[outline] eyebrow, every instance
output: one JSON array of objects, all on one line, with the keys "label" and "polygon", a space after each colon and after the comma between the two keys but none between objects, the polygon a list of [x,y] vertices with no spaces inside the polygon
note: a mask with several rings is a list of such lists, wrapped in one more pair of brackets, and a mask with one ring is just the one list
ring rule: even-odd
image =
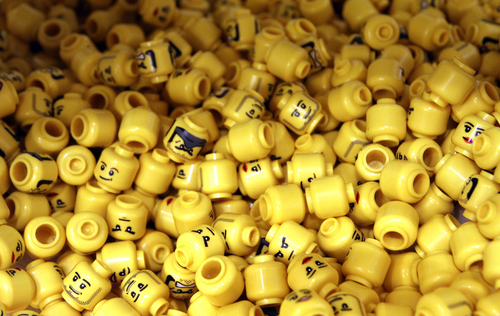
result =
[{"label": "eyebrow", "polygon": [[464,126],[465,125],[471,125],[469,126],[474,127],[474,125],[473,124],[469,122],[465,122]]},{"label": "eyebrow", "polygon": [[82,280],[87,283],[90,288],[91,285],[87,280],[83,279]]},{"label": "eyebrow", "polygon": [[107,164],[103,161],[100,162],[107,167]]},{"label": "eyebrow", "polygon": [[112,166],[111,170],[117,170],[115,171],[119,173],[118,169],[117,169],[113,167]]},{"label": "eyebrow", "polygon": [[80,279],[81,278],[78,272],[75,272],[76,276]]},{"label": "eyebrow", "polygon": [[117,220],[121,221],[130,222],[130,220],[120,218]]}]

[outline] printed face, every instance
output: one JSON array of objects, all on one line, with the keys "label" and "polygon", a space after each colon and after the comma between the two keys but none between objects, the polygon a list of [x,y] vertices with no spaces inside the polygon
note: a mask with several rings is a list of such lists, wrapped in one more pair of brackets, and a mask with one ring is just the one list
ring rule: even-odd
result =
[{"label": "printed face", "polygon": [[177,166],[176,176],[174,178],[172,182],[172,186],[177,189],[190,188],[197,185],[196,180],[198,174],[197,170],[198,164],[202,161],[196,160],[191,162],[188,161],[183,163],[178,163]]},{"label": "printed face", "polygon": [[304,90],[303,86],[296,83],[284,82],[281,83],[277,85],[274,95],[274,96],[279,97],[288,94],[292,95],[296,92],[304,91]]},{"label": "printed face", "polygon": [[52,211],[69,211],[73,210],[76,197],[76,193],[74,187],[71,186],[64,183],[56,183],[51,189],[50,191],[45,194],[48,199],[50,207],[51,207]]},{"label": "printed face", "polygon": [[4,239],[5,240],[0,239],[0,258],[2,259],[0,263],[0,269],[4,269],[9,267],[23,258],[25,251],[25,246],[24,241],[20,235],[20,238]]},{"label": "printed face", "polygon": [[106,84],[112,85],[116,85],[116,81],[114,77],[112,72],[113,66],[116,56],[114,55],[111,56],[107,55],[108,56],[104,56],[99,60],[98,67],[97,71],[98,69],[99,76],[102,82]]},{"label": "printed face", "polygon": [[113,273],[110,278],[111,282],[114,283],[121,283],[126,276],[131,273],[130,267],[124,267],[124,268],[117,272],[113,272]]},{"label": "printed face", "polygon": [[230,19],[226,21],[225,26],[225,30],[224,28],[226,38],[228,42],[236,42],[240,40],[239,24],[238,23],[236,19]]},{"label": "printed face", "polygon": [[279,261],[284,262],[289,262],[293,259],[295,254],[295,250],[290,248],[289,244],[286,239],[288,239],[282,235],[281,240],[281,244],[279,250],[274,254],[274,258]]},{"label": "printed face", "polygon": [[117,168],[116,161],[112,160],[107,160],[107,162],[103,161],[102,159],[98,165],[97,164],[95,170],[95,174],[97,178],[103,181],[110,182],[114,180],[115,182],[120,180],[119,179],[119,169]]},{"label": "printed face", "polygon": [[156,56],[154,51],[150,49],[150,50],[143,51],[139,51],[139,53],[136,57],[137,65],[138,65],[139,73],[143,74],[147,74],[154,73],[157,71],[157,63]]},{"label": "printed face", "polygon": [[155,284],[162,284],[157,279],[157,277],[151,272],[147,270],[142,270],[137,272],[131,277],[127,281],[123,286],[122,297],[126,299],[132,306],[139,305],[147,299],[150,293],[155,292]]},{"label": "printed face", "polygon": [[196,286],[194,277],[192,278],[182,278],[175,275],[169,274],[165,280],[165,284],[170,288],[171,296],[177,299],[187,299],[191,297],[194,293],[198,291]]},{"label": "printed face", "polygon": [[292,292],[286,296],[285,300],[288,301],[299,303],[306,302],[313,298],[313,294],[311,290],[306,289],[302,289],[297,291]]},{"label": "printed face", "polygon": [[292,104],[287,106],[281,111],[280,116],[281,121],[297,131],[302,131],[307,128],[307,127],[316,114],[320,111],[320,105],[316,101],[305,95],[303,93],[301,98],[297,100],[299,102],[292,102]]},{"label": "printed face", "polygon": [[480,135],[485,130],[478,124],[474,125],[473,122],[467,121],[465,121],[460,127],[459,125],[455,131],[455,134],[456,132],[461,130],[462,132],[461,137],[463,141],[467,145],[471,145],[476,137]]},{"label": "printed face", "polygon": [[184,128],[179,126],[174,121],[174,123],[167,133],[165,137],[165,145],[168,150],[183,160],[191,160],[197,157],[199,153],[203,148],[206,143],[206,139],[200,138],[192,134]]},{"label": "printed face", "polygon": [[114,238],[122,240],[129,240],[134,238],[132,237],[136,234],[137,230],[135,227],[138,220],[131,214],[128,216],[123,216],[123,213],[118,216],[113,218],[112,216],[107,216],[107,220],[111,231],[110,234]]},{"label": "printed face", "polygon": [[467,179],[465,187],[462,190],[460,197],[459,197],[458,201],[464,204],[468,204],[467,203],[471,198],[478,185],[480,179],[476,176],[472,176]]},{"label": "printed face", "polygon": [[248,162],[241,164],[239,168],[240,172],[242,172],[246,175],[251,175],[255,173],[259,173],[262,172],[261,161],[262,160],[252,160]]},{"label": "printed face", "polygon": [[316,274],[320,269],[327,268],[328,264],[316,256],[308,256],[304,258],[303,258],[301,263],[302,265],[303,271],[305,272],[307,279],[309,279],[313,278]]},{"label": "printed face", "polygon": [[86,267],[80,266],[82,265],[77,265],[67,277],[63,281],[63,288],[66,293],[77,303],[82,306],[86,306],[90,304],[97,296],[103,290],[99,283],[96,279],[97,274],[92,270],[90,266]]},{"label": "printed face", "polygon": [[39,115],[44,116],[52,116],[52,101],[47,98],[46,99],[46,94],[39,91],[34,91],[36,92],[32,92],[31,96],[27,96],[26,100],[30,100],[32,110]]},{"label": "printed face", "polygon": [[174,0],[152,0],[150,1],[145,1],[142,7],[140,12],[143,19],[147,22],[151,24],[160,28],[164,28],[168,26],[172,20],[174,15],[175,5],[176,5]]},{"label": "printed face", "polygon": [[235,112],[238,113],[244,113],[248,118],[253,119],[259,119],[264,111],[264,107],[262,103],[254,97],[250,95],[246,95],[240,102],[238,106],[236,107]]},{"label": "printed face", "polygon": [[294,2],[287,2],[289,3],[282,1],[284,2],[280,2],[273,13],[273,17],[277,19],[286,21],[294,19],[300,16],[298,8],[292,3]]},{"label": "printed face", "polygon": [[365,311],[358,298],[353,295],[344,293],[338,293],[340,294],[335,294],[327,298],[327,300],[332,307],[334,312],[334,316],[350,316],[348,315],[357,316],[365,316]]}]

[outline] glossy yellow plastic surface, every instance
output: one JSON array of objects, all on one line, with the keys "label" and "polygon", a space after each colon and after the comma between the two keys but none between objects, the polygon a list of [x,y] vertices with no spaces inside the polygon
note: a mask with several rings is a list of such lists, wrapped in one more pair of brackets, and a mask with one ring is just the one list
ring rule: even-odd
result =
[{"label": "glossy yellow plastic surface", "polygon": [[411,100],[408,112],[407,124],[409,129],[411,130],[414,136],[421,138],[426,137],[434,139],[434,138],[445,133],[447,128],[447,123],[451,109],[446,105],[442,107],[431,101],[428,92],[424,92],[423,97],[417,97]]},{"label": "glossy yellow plastic surface", "polygon": [[69,91],[70,84],[74,82],[73,76],[69,70],[63,70],[54,66],[49,68],[43,68],[37,69],[33,71],[27,76],[26,80],[26,84],[28,88],[34,86],[39,87],[53,99],[60,95],[62,95]]},{"label": "glossy yellow plastic surface", "polygon": [[324,115],[321,110],[321,105],[314,99],[303,92],[298,92],[292,95],[287,95],[283,96],[277,106],[280,111],[279,116],[279,121],[289,128],[297,135],[310,134],[313,132],[316,127],[324,117]]},{"label": "glossy yellow plastic surface", "polygon": [[68,250],[59,256],[57,260],[57,263],[65,275],[69,274],[69,273],[78,263],[82,261],[86,261],[87,263],[91,264],[93,261],[92,257],[88,255],[83,255],[76,253],[71,250]]},{"label": "glossy yellow plastic surface", "polygon": [[242,89],[242,88],[236,90],[230,94],[226,104],[222,109],[222,114],[226,119],[224,122],[224,126],[229,129],[232,126],[237,123],[245,122],[252,119],[261,119],[265,112],[265,108],[263,104],[264,98],[256,91],[251,88]]},{"label": "glossy yellow plastic surface", "polygon": [[117,196],[103,189],[98,185],[96,180],[91,180],[78,188],[74,209],[75,214],[85,211],[89,211],[100,215],[104,218],[106,217],[107,207],[110,202],[116,198]]},{"label": "glossy yellow plastic surface", "polygon": [[394,147],[398,145],[400,141],[404,139],[406,135],[406,130],[405,126],[406,118],[406,112],[404,108],[399,105],[397,105],[395,100],[383,98],[378,100],[377,104],[370,107],[366,113],[366,134],[369,140],[371,140],[375,143],[379,143],[388,147]]},{"label": "glossy yellow plastic surface", "polygon": [[96,213],[87,211],[82,211],[72,217],[66,227],[66,234],[68,245],[75,252],[83,255],[92,254],[101,248],[105,243],[108,237],[108,226],[105,219],[100,215]]},{"label": "glossy yellow plastic surface", "polygon": [[41,154],[47,154],[54,158],[58,155],[61,150],[66,147],[69,141],[69,133],[67,129],[61,121],[52,117],[43,117],[36,120],[31,127],[25,139],[26,151],[35,152]]},{"label": "glossy yellow plastic surface", "polygon": [[473,76],[475,71],[466,65],[455,56],[452,61],[446,60],[441,61],[436,69],[431,74],[427,80],[428,87],[431,91],[430,96],[431,100],[443,107],[447,105],[448,103],[452,105],[457,104],[461,104],[469,94],[476,87],[476,82]]},{"label": "glossy yellow plastic surface", "polygon": [[13,131],[5,122],[0,120],[0,126],[4,128],[0,128],[0,149],[3,154],[3,157],[8,164],[19,154],[21,150],[20,145],[20,135]]},{"label": "glossy yellow plastic surface", "polygon": [[140,316],[141,314],[137,311],[125,300],[121,298],[114,298],[107,300],[105,299],[101,301],[94,307],[93,311],[93,315],[98,316],[105,316],[111,314],[117,314],[127,316]]},{"label": "glossy yellow plastic surface", "polygon": [[375,238],[379,240],[385,248],[395,251],[406,249],[412,245],[416,241],[419,221],[418,213],[416,211],[412,206],[407,203],[399,201],[391,201],[382,205],[377,213],[374,225],[374,232]]},{"label": "glossy yellow plastic surface", "polygon": [[407,29],[409,38],[411,42],[420,46],[427,51],[434,51],[446,45],[450,39],[447,21],[442,17],[437,17],[427,13],[428,12],[421,12],[410,18]]},{"label": "glossy yellow plastic surface", "polygon": [[76,141],[80,145],[87,147],[107,147],[113,143],[117,135],[118,127],[116,119],[110,110],[103,109],[96,109],[84,109],[73,117],[70,128],[71,135]]},{"label": "glossy yellow plastic surface", "polygon": [[134,153],[142,154],[150,150],[156,146],[160,129],[160,121],[156,113],[155,113],[149,108],[140,106],[127,110],[123,116],[118,132],[118,138],[120,142],[130,147]]},{"label": "glossy yellow plastic surface", "polygon": [[161,270],[164,263],[168,255],[173,252],[174,247],[172,241],[165,233],[151,229],[147,229],[145,235],[141,239],[134,241],[138,251],[143,251],[144,255],[145,268],[156,272]]},{"label": "glossy yellow plastic surface", "polygon": [[118,195],[115,200],[109,203],[106,217],[106,221],[108,225],[110,236],[118,240],[132,240],[132,241],[140,239],[146,232],[146,226],[148,219],[148,211],[146,207],[139,198],[132,195],[122,194],[124,195]]},{"label": "glossy yellow plastic surface", "polygon": [[318,315],[327,316],[334,315],[334,311],[330,305],[325,299],[315,292],[311,290],[307,289],[300,289],[293,292],[286,296],[283,302],[280,307],[280,315]]},{"label": "glossy yellow plastic surface", "polygon": [[421,259],[416,253],[412,252],[405,252],[403,253],[390,254],[390,258],[391,262],[389,267],[385,278],[383,282],[383,286],[387,289],[387,291],[391,292],[401,287],[410,288],[414,290],[418,290],[418,281],[417,270],[418,264]]},{"label": "glossy yellow plastic surface", "polygon": [[283,170],[279,162],[275,160],[271,161],[269,157],[241,164],[238,168],[238,178],[239,188],[243,195],[247,195],[251,198],[256,199],[260,197],[269,187],[279,185],[279,180],[283,178]]},{"label": "glossy yellow plastic surface", "polygon": [[274,224],[269,230],[265,238],[269,245],[268,253],[273,255],[276,260],[288,265],[295,256],[304,253],[308,253],[317,252],[318,245],[316,243],[314,234],[299,224],[289,219],[281,224]]},{"label": "glossy yellow plastic surface", "polygon": [[455,200],[458,200],[463,189],[467,183],[467,179],[473,175],[480,173],[480,168],[471,160],[460,154],[447,154],[435,165],[434,171],[436,175],[434,183],[450,197]]},{"label": "glossy yellow plastic surface", "polygon": [[423,166],[415,162],[400,160],[394,160],[387,163],[382,170],[380,178],[380,187],[383,194],[390,200],[397,200],[409,203],[415,203],[422,199],[429,189],[430,185],[430,180],[428,175]]},{"label": "glossy yellow plastic surface", "polygon": [[32,194],[15,191],[5,198],[5,200],[10,211],[10,215],[7,219],[8,224],[18,230],[23,230],[30,220],[37,217],[50,215],[51,211],[50,205],[46,196],[42,194]]},{"label": "glossy yellow plastic surface", "polygon": [[60,294],[57,294],[48,299],[46,304],[41,304],[41,309],[40,316],[49,316],[55,314],[62,314],[70,316],[76,316],[81,315],[81,312],[77,310],[67,303]]},{"label": "glossy yellow plastic surface", "polygon": [[342,272],[345,277],[345,280],[353,280],[370,288],[382,285],[390,265],[391,261],[390,257],[384,249],[380,242],[371,238],[367,238],[364,243],[354,243],[352,244],[343,264],[342,265]]},{"label": "glossy yellow plastic surface", "polygon": [[102,153],[94,169],[94,175],[100,187],[111,193],[117,194],[124,190],[130,188],[137,173],[139,168],[139,160],[134,157],[134,152],[130,147],[120,143],[115,147],[107,147]]},{"label": "glossy yellow plastic surface", "polygon": [[305,78],[309,73],[311,66],[308,55],[306,50],[289,40],[285,39],[276,43],[268,49],[265,56],[265,60],[268,67],[269,72],[284,81],[291,82]]},{"label": "glossy yellow plastic surface", "polygon": [[457,289],[465,295],[473,307],[477,302],[478,300],[486,296],[492,292],[492,288],[490,284],[487,283],[483,277],[481,272],[475,271],[467,271],[461,273],[450,285],[451,288]]},{"label": "glossy yellow plastic surface", "polygon": [[364,234],[356,227],[351,219],[345,216],[341,216],[334,218],[330,218],[323,221],[318,232],[317,240],[319,248],[327,255],[334,258],[339,262],[343,262],[351,246],[355,242],[366,240]]},{"label": "glossy yellow plastic surface", "polygon": [[495,194],[479,205],[477,216],[477,222],[478,228],[483,236],[491,239],[495,238],[500,234],[500,230],[498,212],[498,206],[500,195]]},{"label": "glossy yellow plastic surface", "polygon": [[0,293],[2,298],[1,301],[3,304],[6,311],[10,312],[27,308],[35,295],[36,292],[35,283],[27,271],[19,268],[9,268],[4,270],[0,270],[0,279],[2,286],[0,289]]},{"label": "glossy yellow plastic surface", "polygon": [[57,157],[58,175],[65,183],[72,185],[85,185],[93,176],[96,161],[91,151],[86,147],[78,145],[74,145],[64,148]]},{"label": "glossy yellow plastic surface", "polygon": [[202,193],[207,195],[212,200],[224,198],[229,198],[238,189],[237,172],[234,163],[224,157],[224,153],[213,153],[205,155],[205,160],[198,165],[198,190]]},{"label": "glossy yellow plastic surface", "polygon": [[109,86],[118,87],[126,87],[135,83],[138,79],[140,69],[134,60],[135,56],[135,51],[125,44],[119,44],[114,46],[111,50],[105,52],[101,57],[98,63],[97,68],[101,82]]},{"label": "glossy yellow plastic surface", "polygon": [[66,242],[66,237],[65,228],[59,221],[52,217],[48,216],[41,216],[33,219],[27,224],[24,230],[24,238],[26,245],[26,254],[35,259],[43,259],[52,257],[59,253],[63,248]]},{"label": "glossy yellow plastic surface", "polygon": [[239,162],[248,162],[252,160],[264,158],[268,155],[275,144],[275,136],[273,130],[269,124],[257,119],[253,119],[249,121],[233,125],[229,131],[226,143],[226,150],[236,158]]},{"label": "glossy yellow plastic surface", "polygon": [[418,281],[421,294],[425,294],[430,293],[441,287],[448,287],[455,278],[460,274],[460,270],[455,266],[452,255],[448,252],[438,250],[426,255],[419,263],[417,269]]},{"label": "glossy yellow plastic surface", "polygon": [[168,299],[170,294],[170,292],[167,285],[163,283],[161,279],[149,270],[135,270],[130,273],[123,281],[120,287],[122,294],[122,298],[143,316],[151,315],[156,316],[164,315],[169,307]]},{"label": "glossy yellow plastic surface", "polygon": [[[166,151],[162,149],[156,148],[151,151],[144,153],[139,157],[140,167],[138,172],[134,180],[134,183],[137,190],[146,195],[152,196],[166,192],[170,186],[176,171],[175,164],[170,160]],[[153,186],[150,180],[153,176],[158,177]]]},{"label": "glossy yellow plastic surface", "polygon": [[489,295],[482,298],[476,303],[474,314],[478,316],[484,316],[492,314],[496,314],[500,312],[500,307],[498,299],[500,296],[499,292],[494,292],[496,293],[489,294]]},{"label": "glossy yellow plastic surface", "polygon": [[108,279],[111,275],[111,271],[103,265],[103,263],[97,260],[90,264],[84,261],[77,264],[67,276],[63,279],[63,291],[62,295],[65,301],[75,309],[79,311],[86,309],[93,309],[111,290],[111,283]]},{"label": "glossy yellow plastic surface", "polygon": [[[190,304],[188,310],[187,308],[188,315],[197,316],[202,316],[206,315],[211,316],[216,316],[217,310],[218,312],[219,307],[214,305],[210,303],[207,299],[201,292],[198,292],[190,298],[189,302]],[[184,316],[183,314],[179,316]]]},{"label": "glossy yellow plastic surface", "polygon": [[496,136],[500,134],[500,128],[496,127],[491,128],[487,129],[478,136],[472,146],[472,151],[474,159],[478,166],[482,168],[487,170],[492,169],[500,162],[500,152],[497,148],[496,142],[498,142],[498,137]]},{"label": "glossy yellow plastic surface", "polygon": [[422,165],[425,169],[430,177],[434,175],[433,171],[436,164],[443,156],[442,150],[438,143],[431,139],[427,138],[416,138],[418,139],[407,140],[402,143],[398,148],[396,154],[396,159],[401,160],[406,160],[416,162]]},{"label": "glossy yellow plastic surface", "polygon": [[62,293],[63,280],[65,276],[61,268],[56,264],[52,262],[46,262],[42,259],[38,259],[27,265],[26,270],[30,275],[32,277],[35,284],[36,292],[33,300],[29,305],[36,306],[45,305],[47,301],[46,300],[50,301],[51,296]]},{"label": "glossy yellow plastic surface", "polygon": [[139,9],[139,13],[144,21],[149,24],[153,25],[157,27],[164,28],[171,24],[173,20],[177,14],[177,7],[174,1],[145,0],[140,3]]},{"label": "glossy yellow plastic surface", "polygon": [[284,98],[287,99],[287,94],[292,95],[296,93],[301,91],[307,93],[306,87],[299,81],[293,82],[283,82],[279,83],[276,87],[269,103],[269,108],[271,112],[273,112],[274,116],[278,118],[280,109],[278,108],[278,104],[287,101],[282,101]]},{"label": "glossy yellow plastic surface", "polygon": [[433,182],[430,186],[427,193],[419,202],[412,204],[419,216],[419,223],[422,224],[429,220],[432,216],[437,214],[441,214],[445,215],[453,212],[454,208],[453,200],[445,193]]},{"label": "glossy yellow plastic surface", "polygon": [[184,115],[177,118],[167,132],[163,140],[163,143],[167,149],[169,158],[175,162],[180,163],[187,160],[191,160],[196,158],[208,140],[208,132],[204,124],[195,117],[190,115]]},{"label": "glossy yellow plastic surface", "polygon": [[153,83],[158,83],[167,81],[170,74],[174,71],[175,63],[171,52],[174,51],[171,47],[169,43],[160,39],[150,41],[141,43],[137,51],[135,58],[136,67],[130,69],[135,69],[137,73],[149,79]]},{"label": "glossy yellow plastic surface", "polygon": [[18,94],[13,85],[9,82],[4,80],[0,80],[1,85],[0,86],[0,97],[5,101],[4,105],[0,111],[0,118],[3,118],[9,115],[14,114],[16,110],[16,106],[19,102]]},{"label": "glossy yellow plastic surface", "polygon": [[217,255],[206,259],[200,266],[196,273],[195,278],[196,284],[199,290],[211,304],[218,306],[224,306],[235,302],[243,292],[244,288],[244,281],[242,273],[237,268],[235,264],[232,260],[225,256]]},{"label": "glossy yellow plastic surface", "polygon": [[481,171],[481,173],[476,175],[472,175],[467,181],[458,199],[459,204],[465,209],[463,215],[465,217],[473,221],[477,221],[477,214],[482,203],[497,194],[500,190],[500,185],[494,179],[493,175],[485,171]]},{"label": "glossy yellow plastic surface", "polygon": [[476,86],[463,102],[459,105],[454,105],[450,107],[452,111],[451,116],[454,120],[458,122],[468,115],[473,115],[481,111],[488,113],[492,113],[492,107],[499,101],[500,97],[497,90],[495,88],[490,82],[486,81],[477,81]]},{"label": "glossy yellow plastic surface", "polygon": [[225,240],[226,248],[224,252],[240,256],[244,256],[250,254],[255,246],[261,241],[261,238],[259,230],[256,225],[255,221],[248,214],[236,214],[226,213],[217,217],[212,226],[222,233]]},{"label": "glossy yellow plastic surface", "polygon": [[351,183],[346,184],[342,176],[338,175],[324,177],[311,182],[309,188],[305,188],[305,196],[308,210],[311,214],[315,214],[318,218],[323,219],[347,215],[350,209],[350,204],[356,202],[356,198],[352,182]]},{"label": "glossy yellow plastic surface", "polygon": [[415,250],[422,258],[426,255],[434,251],[442,250],[445,251],[450,252],[450,241],[452,234],[460,227],[460,223],[452,214],[436,214],[429,219],[419,228],[417,236],[417,245],[415,246]]},{"label": "glossy yellow plastic surface", "polygon": [[365,316],[367,315],[363,304],[357,296],[342,291],[327,297],[326,299],[334,311],[335,315],[342,316]]},{"label": "glossy yellow plastic surface", "polygon": [[489,241],[489,240],[480,233],[476,223],[468,222],[461,225],[452,235],[450,241],[450,248],[453,255],[454,262],[458,269],[462,271],[481,271],[483,263],[483,252]]},{"label": "glossy yellow plastic surface", "polygon": [[273,255],[263,255],[255,257],[253,264],[250,265],[244,270],[245,286],[247,298],[258,306],[263,307],[269,307],[279,305],[290,291],[287,282],[287,268],[283,263],[275,261]]},{"label": "glossy yellow plastic surface", "polygon": [[[354,59],[353,60],[347,59],[339,59],[335,64],[331,78],[331,85],[336,88],[340,88],[343,84],[348,82],[354,80],[364,83],[366,80],[367,72],[367,68],[364,63],[360,60]],[[356,107],[361,107],[370,100],[365,100],[365,89],[361,90],[351,91],[347,88],[342,89],[344,90],[336,90],[337,96],[339,92],[345,92],[352,93],[354,94],[345,96],[349,98],[346,100],[337,100],[343,103],[351,103]],[[355,111],[357,109],[352,109]]]},{"label": "glossy yellow plastic surface", "polygon": [[395,289],[391,292],[386,295],[384,299],[386,303],[399,304],[397,305],[408,306],[414,310],[415,310],[417,304],[422,295],[417,288],[410,286],[402,286]]},{"label": "glossy yellow plastic surface", "polygon": [[381,58],[372,62],[368,67],[367,72],[366,85],[371,91],[374,100],[379,100],[385,98],[398,99],[402,94],[404,89],[406,77],[400,61],[390,58]]},{"label": "glossy yellow plastic surface", "polygon": [[210,226],[204,224],[196,227],[190,231],[181,234],[177,240],[177,245],[175,251],[175,256],[178,263],[182,266],[193,272],[196,272],[205,259],[217,255],[223,255],[225,251],[225,242],[221,232]]},{"label": "glossy yellow plastic surface", "polygon": [[194,68],[182,68],[174,71],[170,76],[165,87],[168,94],[169,100],[176,104],[196,105],[201,103],[209,94],[211,90],[211,83],[209,77],[202,70]]},{"label": "glossy yellow plastic surface", "polygon": [[187,191],[174,201],[172,205],[172,213],[175,223],[176,231],[180,234],[187,232],[202,224],[211,225],[214,219],[213,209],[210,200],[207,195],[194,191]]},{"label": "glossy yellow plastic surface", "polygon": [[455,130],[451,139],[452,143],[456,146],[454,150],[460,153],[471,159],[473,159],[472,149],[474,144],[475,139],[483,132],[488,129],[493,127],[495,121],[494,117],[484,112],[480,111],[475,115],[468,115],[462,118]]},{"label": "glossy yellow plastic surface", "polygon": [[366,135],[366,121],[358,119],[353,119],[355,120],[345,122],[341,127],[338,134],[333,143],[333,148],[339,160],[343,162],[347,162],[353,164],[355,163],[357,155],[361,148],[370,143]]},{"label": "glossy yellow plastic surface", "polygon": [[191,298],[198,290],[198,289],[195,283],[195,273],[190,271],[184,267],[180,266],[175,257],[175,253],[170,253],[167,257],[161,270],[159,276],[170,289],[170,297],[183,300]]},{"label": "glossy yellow plastic surface", "polygon": [[50,191],[46,195],[50,206],[53,212],[66,212],[74,210],[76,195],[76,190],[75,186],[70,185],[59,180]]},{"label": "glossy yellow plastic surface", "polygon": [[386,199],[382,193],[379,183],[370,181],[355,187],[355,200],[349,204],[349,211],[346,215],[353,220],[354,223],[359,226],[367,226],[373,224],[380,206],[388,200]]},{"label": "glossy yellow plastic surface", "polygon": [[424,294],[418,303],[415,310],[416,314],[428,315],[432,315],[437,313],[441,314],[456,315],[472,315],[473,307],[465,295],[458,290],[453,288],[440,288],[430,293]]},{"label": "glossy yellow plastic surface", "polygon": [[296,256],[290,263],[287,270],[288,276],[288,283],[292,290],[297,291],[301,289],[310,289],[324,297],[336,289],[339,279],[339,272],[334,268],[320,255],[316,253],[305,254],[305,253]]},{"label": "glossy yellow plastic surface", "polygon": [[395,159],[393,152],[387,147],[380,144],[368,144],[360,149],[357,154],[355,163],[356,169],[356,176],[361,180],[368,181],[372,181],[379,180],[381,176],[382,171],[387,164]]},{"label": "glossy yellow plastic surface", "polygon": [[112,273],[110,279],[112,283],[120,284],[126,276],[135,270],[141,270],[146,269],[144,251],[136,249],[136,245],[131,241],[119,241],[117,242],[105,244],[96,255],[96,259],[102,262]]},{"label": "glossy yellow plastic surface", "polygon": [[291,157],[295,150],[294,141],[290,133],[285,126],[285,125],[279,122],[272,121],[268,121],[267,124],[269,124],[273,131],[275,139],[274,143],[275,143],[274,147],[270,151],[269,155],[272,161],[277,160],[280,164],[284,164]]},{"label": "glossy yellow plastic surface", "polygon": [[0,225],[0,269],[7,269],[23,258],[26,248],[24,240],[21,234],[14,228],[8,225]]},{"label": "glossy yellow plastic surface", "polygon": [[314,180],[333,175],[333,166],[331,163],[327,163],[324,156],[319,153],[314,153],[310,154],[299,154],[292,156],[291,161],[288,161],[286,165],[287,169],[287,182],[299,186],[303,190],[309,187]]},{"label": "glossy yellow plastic surface", "polygon": [[168,196],[162,200],[158,200],[154,207],[153,212],[153,220],[155,225],[155,229],[166,234],[171,237],[176,238],[180,235],[179,234],[176,228],[172,212],[172,204],[176,198],[172,196]]},{"label": "glossy yellow plastic surface", "polygon": [[14,159],[10,167],[9,174],[13,184],[19,191],[29,193],[44,193],[51,189],[54,185],[58,175],[57,165],[53,158],[46,154],[42,154],[27,152],[19,155]]}]

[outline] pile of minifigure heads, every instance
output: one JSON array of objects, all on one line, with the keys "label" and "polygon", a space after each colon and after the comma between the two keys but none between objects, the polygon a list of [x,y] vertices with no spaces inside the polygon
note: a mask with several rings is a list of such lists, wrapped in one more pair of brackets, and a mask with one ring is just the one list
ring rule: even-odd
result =
[{"label": "pile of minifigure heads", "polygon": [[500,87],[500,25],[499,0],[178,0],[3,0],[0,9],[0,315],[171,316],[477,316],[500,315],[500,167]]}]

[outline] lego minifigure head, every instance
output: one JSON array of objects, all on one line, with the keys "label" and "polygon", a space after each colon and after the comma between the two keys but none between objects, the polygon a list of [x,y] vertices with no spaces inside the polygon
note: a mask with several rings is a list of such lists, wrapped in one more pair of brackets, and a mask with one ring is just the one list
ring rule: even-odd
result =
[{"label": "lego minifigure head", "polygon": [[157,65],[157,61],[155,51],[151,49],[146,49],[148,50],[140,50],[139,54],[135,57],[135,58],[137,62],[139,73],[144,74],[154,73],[156,72],[158,67]]},{"label": "lego minifigure head", "polygon": [[164,28],[168,26],[172,21],[175,17],[176,4],[174,0],[144,0],[139,11],[139,12],[145,22],[151,24],[160,28]]},{"label": "lego minifigure head", "polygon": [[225,25],[225,30],[224,28],[225,36],[228,42],[235,41],[235,42],[239,41],[240,37],[239,26],[237,19],[233,18],[231,19],[226,20]]},{"label": "lego minifigure head", "polygon": [[149,270],[136,270],[127,276],[121,286],[122,292],[122,297],[138,311],[143,315],[150,313],[153,315],[164,315],[169,305],[167,300],[169,297],[169,291],[167,286],[163,283],[159,277]]},{"label": "lego minifigure head", "polygon": [[198,166],[201,162],[201,160],[193,160],[180,163],[176,164],[177,168],[175,176],[172,182],[172,186],[177,189],[182,189],[193,190],[197,188],[197,184]]},{"label": "lego minifigure head", "polygon": [[287,301],[294,301],[297,303],[305,302],[309,300],[313,297],[312,290],[304,289],[302,289],[289,293],[285,299]]},{"label": "lego minifigure head", "polygon": [[70,273],[63,279],[63,297],[68,296],[81,307],[86,307],[94,305],[107,295],[111,286],[109,282],[105,277],[109,275],[110,270],[102,266],[107,273],[104,277],[98,274],[88,262],[82,261],[76,265]]},{"label": "lego minifigure head", "polygon": [[94,170],[94,175],[101,187],[107,191],[116,194],[123,190],[130,188],[139,168],[139,160],[134,157],[134,153],[130,147],[119,143],[115,148],[109,147],[103,150]]},{"label": "lego minifigure head", "polygon": [[24,240],[21,234],[14,228],[8,225],[0,225],[0,269],[5,269],[10,267],[17,262],[23,258],[25,251],[25,245]]},{"label": "lego minifigure head", "polygon": [[350,315],[355,316],[365,316],[365,310],[362,304],[359,299],[355,296],[350,294],[344,293],[337,293],[328,297],[327,300],[332,307],[334,312],[335,316],[346,316]]},{"label": "lego minifigure head", "polygon": [[197,290],[194,277],[191,279],[181,279],[183,278],[175,279],[174,275],[169,274],[166,278],[165,283],[169,288],[171,292],[172,297],[179,299],[187,299],[191,297]]},{"label": "lego minifigure head", "polygon": [[318,113],[321,109],[320,104],[310,97],[303,93],[299,92],[292,96],[289,101],[282,109],[280,116],[280,120],[286,125],[296,131],[300,132],[305,130],[308,126],[311,121]]},{"label": "lego minifigure head", "polygon": [[63,182],[59,182],[54,185],[51,190],[45,194],[47,197],[50,206],[53,212],[58,211],[71,211],[74,209],[76,197],[76,190],[74,186],[67,184]]},{"label": "lego minifigure head", "polygon": [[257,119],[261,118],[262,114],[265,110],[263,105],[258,99],[251,95],[245,95],[247,96],[243,97],[239,104],[235,109],[236,112],[245,112],[245,115],[251,119]]},{"label": "lego minifigure head", "polygon": [[113,212],[110,215],[109,209],[106,219],[110,230],[109,234],[114,238],[120,240],[136,240],[141,238],[144,234],[146,229],[147,217],[147,209],[145,209],[146,213],[142,212],[137,212],[133,211],[129,212]]}]

